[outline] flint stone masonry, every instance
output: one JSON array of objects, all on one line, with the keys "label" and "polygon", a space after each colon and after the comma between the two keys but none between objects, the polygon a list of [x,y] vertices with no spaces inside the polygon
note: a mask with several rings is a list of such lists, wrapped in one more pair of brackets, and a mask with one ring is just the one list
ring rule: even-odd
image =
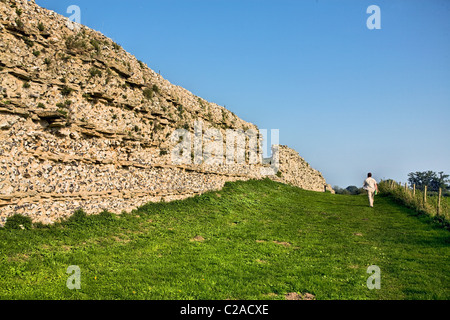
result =
[{"label": "flint stone masonry", "polygon": [[[216,127],[225,138],[227,129],[258,130],[256,126],[241,119],[223,107],[205,100],[180,87],[170,83],[102,34],[84,26],[77,29],[68,27],[66,18],[36,5],[34,1],[0,0],[0,226],[13,214],[27,215],[35,222],[51,223],[69,216],[80,207],[91,215],[106,210],[117,213],[132,210],[141,205],[154,201],[182,199],[212,190],[220,190],[227,181],[265,178],[259,169],[269,166],[261,164],[195,165],[173,165],[170,152],[176,143],[170,139],[172,133],[180,127],[193,132],[195,121],[203,121],[203,131]],[[309,190],[323,192],[325,187],[333,192],[321,174],[315,170],[295,151],[285,146],[278,146],[279,173],[269,178]],[[248,146],[242,146],[248,154]]]}]

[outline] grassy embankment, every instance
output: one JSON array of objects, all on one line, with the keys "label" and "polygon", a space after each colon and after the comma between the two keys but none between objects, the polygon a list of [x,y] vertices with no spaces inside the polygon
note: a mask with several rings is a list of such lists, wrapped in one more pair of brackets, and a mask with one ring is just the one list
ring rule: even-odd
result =
[{"label": "grassy embankment", "polygon": [[[450,299],[450,232],[437,225],[429,218],[399,204],[389,197],[376,197],[375,208],[368,208],[366,196],[349,196],[307,191],[268,180],[230,183],[220,192],[212,192],[186,200],[169,203],[148,204],[130,213],[119,215],[105,213],[87,217],[80,213],[63,223],[28,230],[0,229],[0,299],[284,299],[287,292],[310,293],[317,299]],[[69,265],[78,265],[81,271],[81,290],[70,290],[65,286],[69,275],[65,273]],[[381,290],[367,289],[367,267],[375,264],[381,269]]]}]

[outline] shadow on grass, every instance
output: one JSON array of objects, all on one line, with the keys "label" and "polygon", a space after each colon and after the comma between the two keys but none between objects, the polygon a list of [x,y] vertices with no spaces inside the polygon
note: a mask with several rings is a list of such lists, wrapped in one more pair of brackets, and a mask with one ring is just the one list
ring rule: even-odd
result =
[{"label": "shadow on grass", "polygon": [[449,221],[445,220],[443,217],[431,216],[426,212],[421,210],[407,206],[402,200],[395,198],[389,195],[380,196],[387,201],[391,205],[396,207],[407,215],[416,218],[420,221],[426,224],[428,224],[434,229],[444,229],[450,232],[450,225]]}]

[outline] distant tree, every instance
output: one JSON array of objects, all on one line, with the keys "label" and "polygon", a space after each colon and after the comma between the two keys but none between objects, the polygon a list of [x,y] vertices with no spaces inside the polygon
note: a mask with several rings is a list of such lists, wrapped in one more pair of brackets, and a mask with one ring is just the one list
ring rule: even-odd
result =
[{"label": "distant tree", "polygon": [[358,194],[358,192],[359,188],[355,186],[349,186],[346,189],[350,194],[354,195]]},{"label": "distant tree", "polygon": [[358,195],[364,193],[366,192],[361,188],[359,188],[355,186],[348,186],[348,187],[344,189],[339,187],[340,186],[334,186],[333,189],[334,190],[336,194],[353,195]]},{"label": "distant tree", "polygon": [[417,189],[424,190],[425,185],[429,191],[438,191],[440,187],[444,191],[450,190],[450,184],[449,175],[445,174],[442,172],[437,173],[429,170],[429,171],[410,173],[408,175],[408,181],[411,186],[415,184]]},{"label": "distant tree", "polygon": [[430,186],[436,190],[437,192],[440,187],[443,191],[447,191],[450,190],[450,178],[449,180],[450,175],[444,174],[444,172],[439,172],[437,177],[436,178],[432,183],[432,186]]},{"label": "distant tree", "polygon": [[348,194],[348,191],[345,189],[341,188],[338,186],[334,186],[333,189],[334,190],[336,194]]}]

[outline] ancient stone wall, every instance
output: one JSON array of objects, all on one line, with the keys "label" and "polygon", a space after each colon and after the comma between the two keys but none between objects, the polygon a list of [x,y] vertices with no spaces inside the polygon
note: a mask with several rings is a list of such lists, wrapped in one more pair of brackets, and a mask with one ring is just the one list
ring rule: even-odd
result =
[{"label": "ancient stone wall", "polygon": [[[170,152],[179,141],[171,140],[172,132],[181,128],[193,133],[196,121],[203,124],[202,132],[215,128],[225,138],[226,130],[259,131],[256,126],[241,119],[223,107],[205,100],[180,87],[170,83],[105,36],[84,26],[72,26],[64,17],[36,5],[33,1],[19,0],[0,0],[0,224],[15,213],[28,215],[35,221],[50,223],[70,215],[79,207],[90,213],[98,213],[105,209],[117,213],[130,210],[151,201],[180,199],[207,191],[219,189],[228,181],[264,178],[259,169],[268,165],[248,163],[215,165],[197,164],[174,164]],[[309,166],[294,150],[280,145],[279,160],[279,174],[270,177],[276,180],[310,190],[323,191],[326,183],[321,174]]]}]

